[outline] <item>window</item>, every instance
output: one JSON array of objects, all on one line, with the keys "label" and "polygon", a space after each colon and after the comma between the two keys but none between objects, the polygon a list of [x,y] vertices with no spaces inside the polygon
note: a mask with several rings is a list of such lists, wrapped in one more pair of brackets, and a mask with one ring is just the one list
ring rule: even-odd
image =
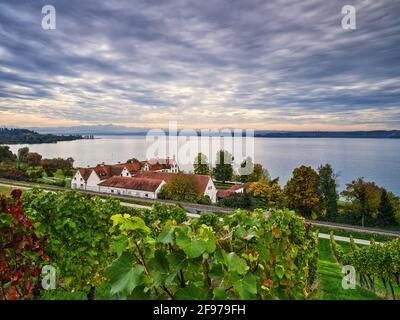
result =
[{"label": "window", "polygon": [[150,196],[146,193],[145,196],[146,197]]}]

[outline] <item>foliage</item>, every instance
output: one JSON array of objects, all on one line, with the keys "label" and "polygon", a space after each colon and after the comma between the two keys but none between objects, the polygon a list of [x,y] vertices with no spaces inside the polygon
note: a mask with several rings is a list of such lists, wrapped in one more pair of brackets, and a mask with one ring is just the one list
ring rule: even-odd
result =
[{"label": "foliage", "polygon": [[24,193],[23,202],[25,212],[32,221],[37,237],[43,237],[46,241],[45,253],[52,257],[52,265],[56,268],[58,284],[70,291],[79,290],[88,291],[103,281],[103,272],[110,259],[110,240],[106,235],[111,225],[110,220],[111,215],[122,211],[117,200],[110,198],[105,201],[98,197],[83,195],[75,191],[49,193],[34,188],[32,192]]},{"label": "foliage", "polygon": [[324,208],[322,199],[318,187],[318,173],[310,167],[302,166],[301,167],[294,169],[292,178],[287,182],[284,191],[287,200],[287,204],[289,208],[294,210],[303,216],[308,218],[320,215],[322,214]]},{"label": "foliage", "polygon": [[3,162],[12,162],[16,161],[16,155],[13,154],[11,150],[9,150],[9,146],[6,146],[0,145],[0,163]]},{"label": "foliage", "polygon": [[44,254],[42,243],[43,241],[36,236],[33,229],[31,220],[23,213],[21,201],[21,190],[12,190],[12,199],[1,196],[0,201],[0,300],[13,300],[28,299],[32,297],[35,285],[37,284],[41,269],[42,264],[49,260],[49,257]]},{"label": "foliage", "polygon": [[139,160],[135,158],[132,158],[126,161],[128,162],[125,162],[131,164],[135,163],[139,163]]},{"label": "foliage", "polygon": [[311,269],[315,268],[316,238],[304,225],[304,220],[288,210],[275,210],[269,213],[259,209],[252,212],[238,210],[224,217],[224,226],[216,230],[211,226],[190,221],[181,224],[169,219],[163,223],[149,225],[137,216],[117,214],[112,217],[113,225],[111,229],[114,250],[118,256],[108,268],[106,274],[111,286],[111,293],[120,293],[123,298],[136,299],[270,299],[306,298],[310,292],[307,282],[311,273]]},{"label": "foliage", "polygon": [[44,134],[40,134],[36,132],[30,130],[24,129],[16,129],[0,128],[0,144],[25,144],[48,143],[54,143],[60,141],[70,141],[80,139],[83,137],[79,135],[70,135],[66,136],[62,135]]},{"label": "foliage", "polygon": [[227,181],[231,180],[233,175],[233,169],[232,165],[233,157],[229,152],[224,150],[220,150],[217,154],[216,161],[216,165],[213,169],[213,175],[216,180],[224,182]]},{"label": "foliage", "polygon": [[23,163],[26,163],[27,162],[27,158],[29,153],[29,149],[28,147],[25,147],[18,149],[18,155],[17,153],[18,158],[18,162],[19,161]]},{"label": "foliage", "polygon": [[327,164],[318,168],[318,188],[322,198],[326,212],[326,219],[330,220],[334,219],[338,213],[338,204],[337,204],[339,197],[337,190],[337,176],[332,169],[331,165]]},{"label": "foliage", "polygon": [[199,152],[194,161],[193,168],[194,166],[194,172],[195,174],[208,175],[210,174],[210,170],[207,157],[204,154],[200,153]]},{"label": "foliage", "polygon": [[39,153],[33,152],[29,152],[27,156],[27,163],[29,166],[36,167],[40,165],[41,163],[42,157]]},{"label": "foliage", "polygon": [[[252,160],[249,156],[246,160],[241,163],[241,167],[239,169],[239,176],[238,180],[244,183],[249,182],[256,182],[266,180],[268,181],[271,180],[268,170],[264,169],[262,165],[257,163],[253,164]],[[247,167],[246,170],[243,170],[244,167]],[[248,171],[250,168],[250,172]]]},{"label": "foliage", "polygon": [[220,206],[232,208],[236,208],[249,209],[253,207],[253,202],[251,197],[249,193],[245,192],[243,193],[234,193],[228,197],[221,199],[218,203]]},{"label": "foliage", "polygon": [[376,217],[380,201],[382,189],[373,182],[366,182],[363,178],[359,178],[346,185],[346,189],[341,194],[346,197],[351,203],[350,212],[350,218],[356,223],[371,226],[375,225],[374,220]]},{"label": "foliage", "polygon": [[200,192],[196,183],[193,176],[188,174],[176,173],[169,182],[164,185],[160,191],[159,198],[162,199],[167,199],[179,201],[196,202],[200,196]]},{"label": "foliage", "polygon": [[59,169],[60,169],[64,172],[67,172],[74,168],[73,167],[74,159],[70,158],[65,159],[61,158],[56,158],[52,159],[43,159],[41,162],[42,167],[46,172],[48,176],[53,176],[53,173]]},{"label": "foliage", "polygon": [[387,226],[394,225],[396,224],[395,209],[389,197],[388,191],[384,190],[381,193],[380,203],[378,208],[376,220],[376,224],[380,226]]},{"label": "foliage", "polygon": [[386,290],[386,299],[389,295],[389,289],[393,299],[396,299],[394,287],[395,283],[400,289],[400,240],[399,238],[386,242],[382,244],[378,244],[372,241],[370,246],[365,246],[359,249],[352,241],[350,251],[346,253],[343,252],[336,243],[332,235],[331,237],[331,245],[334,253],[338,260],[344,265],[351,265],[355,268],[359,278],[359,282],[361,286],[374,291],[376,290],[376,281],[381,280]]},{"label": "foliage", "polygon": [[22,181],[24,180],[27,180],[28,176],[27,175],[24,171],[17,169],[14,166],[10,165],[4,165],[0,167],[0,177],[3,178]]},{"label": "foliage", "polygon": [[247,191],[255,198],[261,199],[267,207],[272,207],[276,206],[280,207],[283,203],[284,194],[281,188],[277,179],[271,181],[263,179],[257,182],[253,182],[249,183],[247,187]]}]

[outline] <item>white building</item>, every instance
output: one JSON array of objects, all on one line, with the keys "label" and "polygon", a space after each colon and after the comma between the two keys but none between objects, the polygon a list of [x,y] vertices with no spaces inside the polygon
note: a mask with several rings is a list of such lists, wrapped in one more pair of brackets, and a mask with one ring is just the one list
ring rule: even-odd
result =
[{"label": "white building", "polygon": [[[71,183],[71,188],[100,192],[140,197],[144,198],[157,199],[157,195],[163,185],[168,182],[179,172],[179,168],[174,159],[160,160],[156,160],[142,161],[142,162],[111,165],[102,164],[92,168],[82,168],[78,169]],[[190,174],[193,178],[198,187],[199,191],[210,198],[212,203],[217,202],[217,190],[210,176]]]},{"label": "white building", "polygon": [[108,193],[118,195],[133,196],[137,197],[153,199],[157,199],[157,196],[165,182],[165,181],[157,179],[153,179],[143,178],[114,176],[98,184],[99,192]]}]

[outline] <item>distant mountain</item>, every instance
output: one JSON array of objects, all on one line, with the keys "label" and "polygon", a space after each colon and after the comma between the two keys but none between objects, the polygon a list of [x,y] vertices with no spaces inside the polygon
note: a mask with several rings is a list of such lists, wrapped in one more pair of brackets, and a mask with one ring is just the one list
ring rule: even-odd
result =
[{"label": "distant mountain", "polygon": [[61,141],[70,141],[84,138],[80,135],[61,135],[45,134],[41,134],[31,130],[25,129],[20,129],[14,128],[10,129],[4,128],[0,128],[0,144],[28,144],[49,143],[53,143]]},{"label": "distant mountain", "polygon": [[400,130],[377,130],[373,131],[315,131],[297,131],[275,132],[255,131],[255,137],[261,137],[284,138],[373,138],[396,139],[400,139]]}]

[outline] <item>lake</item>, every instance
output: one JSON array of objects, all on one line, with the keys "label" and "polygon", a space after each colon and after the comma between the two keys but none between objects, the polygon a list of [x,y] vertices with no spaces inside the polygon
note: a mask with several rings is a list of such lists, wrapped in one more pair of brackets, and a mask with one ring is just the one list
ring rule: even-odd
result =
[{"label": "lake", "polygon": [[[282,186],[290,177],[293,169],[301,165],[309,165],[316,169],[320,164],[330,163],[339,175],[338,179],[341,191],[345,186],[345,184],[359,177],[363,177],[367,180],[373,181],[400,196],[400,139],[365,139],[307,138],[254,138],[254,161],[260,163],[267,168],[272,178],[279,176]],[[134,157],[140,160],[145,159],[151,143],[142,136],[105,136],[90,140],[80,140],[50,144],[16,145],[11,145],[10,149],[15,153],[23,146],[28,146],[31,151],[40,153],[45,158],[61,157],[65,158],[70,157],[75,159],[74,165],[83,167],[92,166],[104,162],[110,164],[124,162],[128,159]],[[181,170],[193,170],[192,165],[185,163],[180,163]],[[179,145],[185,144],[185,137],[180,137]],[[188,158],[195,158],[189,154]],[[191,139],[200,139],[192,136]]]}]

